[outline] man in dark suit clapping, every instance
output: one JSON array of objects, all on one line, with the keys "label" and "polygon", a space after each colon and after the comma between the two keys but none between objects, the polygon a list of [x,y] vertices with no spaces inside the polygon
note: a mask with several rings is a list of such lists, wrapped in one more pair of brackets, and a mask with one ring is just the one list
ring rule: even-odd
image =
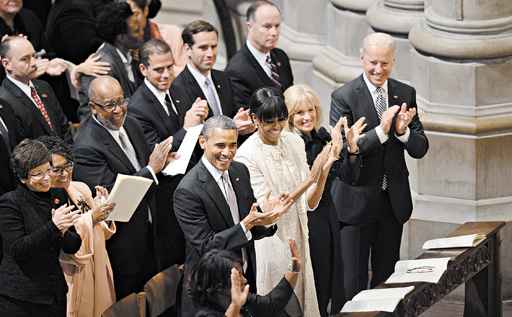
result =
[{"label": "man in dark suit clapping", "polygon": [[111,189],[119,173],[144,177],[154,181],[151,187],[128,222],[117,222],[117,232],[106,244],[113,271],[116,297],[120,299],[131,293],[140,291],[146,282],[156,273],[166,267],[162,260],[167,256],[162,246],[174,244],[160,234],[167,229],[161,220],[166,218],[169,212],[169,206],[161,206],[156,203],[155,192],[160,184],[157,176],[167,163],[172,144],[170,138],[156,145],[152,151],[146,142],[141,128],[136,119],[127,116],[127,103],[119,82],[110,76],[102,76],[91,81],[89,99],[91,114],[81,125],[76,138],[73,152],[76,163],[74,170],[75,179],[84,182],[91,188],[101,185]]},{"label": "man in dark suit clapping", "polygon": [[272,235],[276,232],[276,226],[264,227],[276,222],[281,215],[288,209],[292,202],[290,198],[284,197],[275,203],[271,211],[264,213],[259,213],[256,208],[254,195],[250,183],[250,176],[246,166],[233,160],[237,147],[237,129],[233,120],[225,116],[216,116],[207,120],[199,141],[204,153],[199,163],[188,172],[180,183],[174,194],[174,207],[177,219],[184,233],[186,242],[185,279],[182,308],[183,316],[195,316],[196,309],[187,293],[188,283],[192,269],[203,254],[213,249],[225,249],[235,252],[239,258],[252,291],[256,292],[256,261],[253,241]]},{"label": "man in dark suit clapping", "polygon": [[409,219],[412,211],[412,202],[404,151],[414,158],[422,158],[428,150],[428,142],[417,114],[416,97],[415,89],[389,77],[394,63],[395,44],[392,37],[383,33],[372,33],[365,38],[361,52],[361,62],[365,73],[333,92],[330,113],[330,121],[333,126],[340,117],[346,117],[349,125],[362,117],[366,118],[367,125],[357,144],[349,144],[350,159],[360,161],[350,165],[352,170],[341,175],[352,175],[349,180],[342,177],[337,184],[334,198],[341,224],[341,237],[346,297],[350,299],[361,290],[367,288],[368,280],[368,258],[371,251],[372,276],[371,288],[386,280],[393,271],[399,255],[403,224]]}]

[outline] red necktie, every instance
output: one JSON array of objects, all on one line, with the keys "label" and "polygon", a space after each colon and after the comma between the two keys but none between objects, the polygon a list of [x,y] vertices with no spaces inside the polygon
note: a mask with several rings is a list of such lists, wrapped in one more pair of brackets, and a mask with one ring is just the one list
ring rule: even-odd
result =
[{"label": "red necktie", "polygon": [[37,107],[41,113],[47,123],[51,130],[52,129],[53,131],[53,127],[51,122],[47,111],[37,92],[33,86],[30,87],[31,91],[31,94],[32,98],[35,102]]}]

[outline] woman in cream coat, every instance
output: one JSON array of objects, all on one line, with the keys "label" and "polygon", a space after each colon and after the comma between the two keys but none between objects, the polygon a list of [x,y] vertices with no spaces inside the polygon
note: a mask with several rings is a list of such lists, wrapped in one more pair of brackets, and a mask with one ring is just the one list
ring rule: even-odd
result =
[{"label": "woman in cream coat", "polygon": [[320,200],[330,168],[337,159],[341,149],[341,136],[335,136],[334,142],[326,145],[313,164],[310,172],[306,157],[304,142],[298,135],[283,130],[288,120],[288,112],[282,96],[271,88],[262,88],[254,93],[249,103],[252,117],[259,130],[246,140],[237,152],[236,160],[245,164],[249,169],[252,187],[259,204],[264,212],[283,194],[290,195],[295,202],[277,222],[278,228],[276,234],[272,237],[255,241],[257,288],[258,294],[266,294],[276,286],[288,268],[291,256],[288,247],[288,240],[292,239],[296,241],[304,268],[294,290],[304,316],[320,316],[317,300],[308,240],[308,212],[313,212]]}]

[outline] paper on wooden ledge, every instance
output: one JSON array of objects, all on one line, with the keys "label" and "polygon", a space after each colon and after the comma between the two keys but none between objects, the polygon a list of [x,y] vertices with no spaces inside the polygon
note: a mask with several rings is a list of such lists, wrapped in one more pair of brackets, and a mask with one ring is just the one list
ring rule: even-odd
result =
[{"label": "paper on wooden ledge", "polygon": [[194,149],[196,145],[198,139],[203,127],[203,123],[190,128],[188,128],[184,138],[177,152],[178,154],[178,159],[172,161],[161,171],[165,175],[172,176],[180,174],[185,174],[187,168]]},{"label": "paper on wooden ledge", "polygon": [[391,288],[373,289],[361,291],[350,301],[344,304],[341,312],[363,312],[376,311],[393,312],[396,308],[396,307],[403,298],[414,289],[414,286],[408,286],[410,287]]},{"label": "paper on wooden ledge", "polygon": [[398,261],[395,266],[395,272],[386,280],[385,284],[404,283],[420,282],[437,283],[447,269],[448,262],[452,259],[448,257],[443,258],[436,258],[422,259]]},{"label": "paper on wooden ledge", "polygon": [[434,239],[426,241],[423,246],[424,250],[432,249],[455,248],[467,248],[476,246],[487,237],[483,234],[472,234],[470,235],[464,235],[444,238]]},{"label": "paper on wooden ledge", "polygon": [[107,200],[107,202],[116,204],[114,208],[106,220],[125,222],[131,221],[130,219],[153,182],[153,180],[144,177],[120,174],[118,174],[114,185]]}]

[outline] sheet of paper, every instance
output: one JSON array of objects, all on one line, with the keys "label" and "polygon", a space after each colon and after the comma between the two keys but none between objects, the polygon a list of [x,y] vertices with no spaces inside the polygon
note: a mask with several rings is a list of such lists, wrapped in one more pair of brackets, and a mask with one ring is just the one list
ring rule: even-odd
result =
[{"label": "sheet of paper", "polygon": [[409,293],[414,290],[414,286],[410,286],[408,287],[386,288],[374,289],[364,290],[355,295],[352,300],[375,300],[389,298],[398,298],[402,299]]},{"label": "sheet of paper", "polygon": [[422,282],[437,283],[444,273],[451,258],[432,258],[430,259],[423,259],[398,261],[395,266],[395,271],[388,279],[385,284],[401,283]]},{"label": "sheet of paper", "polygon": [[177,152],[179,156],[179,158],[170,162],[162,171],[162,174],[172,176],[185,173],[194,149],[196,145],[198,139],[204,125],[202,124],[187,129],[186,134]]},{"label": "sheet of paper", "polygon": [[464,248],[473,247],[477,245],[485,239],[485,235],[481,234],[472,234],[470,235],[465,235],[436,239],[429,240],[424,243],[423,249],[427,250],[430,249],[453,248]]},{"label": "sheet of paper", "polygon": [[369,312],[371,311],[394,312],[394,311],[401,300],[400,298],[391,298],[393,299],[386,298],[387,299],[353,301],[355,300],[346,302],[341,311],[342,313],[355,312]]},{"label": "sheet of paper", "polygon": [[107,220],[124,222],[128,222],[131,218],[136,209],[153,182],[153,180],[144,177],[119,174],[106,202],[112,202],[116,204],[113,210],[108,216]]}]

